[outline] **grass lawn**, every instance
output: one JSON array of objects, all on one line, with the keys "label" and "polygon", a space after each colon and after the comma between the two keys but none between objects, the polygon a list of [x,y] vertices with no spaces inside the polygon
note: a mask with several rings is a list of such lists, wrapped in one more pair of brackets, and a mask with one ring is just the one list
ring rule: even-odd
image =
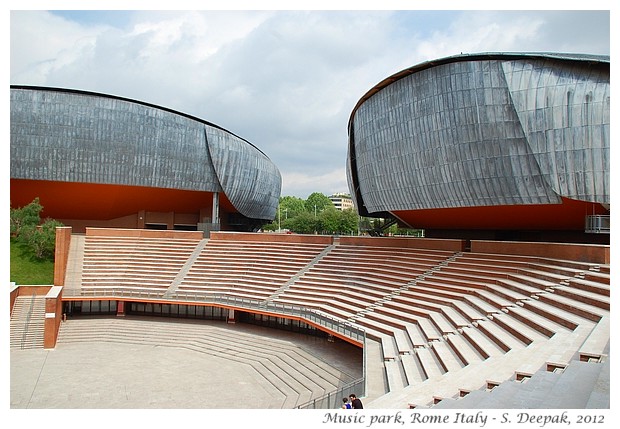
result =
[{"label": "grass lawn", "polygon": [[10,243],[10,281],[14,282],[18,285],[49,285],[53,284],[54,274],[54,263],[48,260],[42,261],[38,260],[28,248],[11,238]]}]

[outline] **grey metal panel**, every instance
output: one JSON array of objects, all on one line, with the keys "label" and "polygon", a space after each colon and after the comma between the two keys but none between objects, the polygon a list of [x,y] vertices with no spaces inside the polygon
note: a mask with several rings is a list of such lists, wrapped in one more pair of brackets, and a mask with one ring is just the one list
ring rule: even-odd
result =
[{"label": "grey metal panel", "polygon": [[[133,101],[97,94],[55,89],[11,88],[10,128],[11,132],[11,178],[69,182],[112,184],[215,192],[230,191],[234,196],[230,200],[240,213],[250,218],[274,219],[276,210],[273,206],[273,198],[279,197],[281,183],[278,169],[263,153],[249,143],[226,131],[179,113]],[[230,157],[229,161],[243,163],[234,165],[218,161],[217,165],[224,172],[216,172],[208,147],[207,136],[211,133],[217,134],[217,153],[223,154],[228,146],[243,153],[243,157]],[[246,179],[238,181],[231,178],[235,170],[261,170],[254,179],[258,182],[248,187]],[[219,177],[227,179],[225,188],[220,184]],[[243,186],[246,192],[238,193]]]},{"label": "grey metal panel", "polygon": [[563,63],[551,59],[526,61],[518,60],[502,62],[514,106],[532,150],[548,183],[556,193],[569,198],[600,203],[609,203],[609,151],[610,103],[609,70],[584,64],[572,64],[568,67]]},{"label": "grey metal panel", "polygon": [[227,197],[238,210],[246,216],[258,219],[273,219],[278,207],[281,188],[281,175],[275,166],[265,155],[246,144],[242,140],[233,138],[222,130],[210,127],[205,127],[209,152],[219,180]]},{"label": "grey metal panel", "polygon": [[[369,212],[431,208],[560,203],[560,196],[598,202],[609,202],[609,73],[605,74],[605,67],[593,67],[597,72],[590,70],[591,63],[581,66],[552,59],[513,55],[511,59],[478,57],[420,67],[414,72],[404,73],[395,80],[382,82],[375,91],[370,91],[356,106],[349,125],[350,143],[347,175],[356,207],[364,207]],[[573,101],[568,108],[565,100],[566,88],[573,88]]]}]

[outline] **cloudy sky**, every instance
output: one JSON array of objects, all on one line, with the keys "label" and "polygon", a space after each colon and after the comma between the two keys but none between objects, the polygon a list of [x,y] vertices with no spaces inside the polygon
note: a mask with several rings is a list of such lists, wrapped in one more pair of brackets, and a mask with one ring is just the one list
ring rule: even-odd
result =
[{"label": "cloudy sky", "polygon": [[312,192],[330,193],[348,191],[345,172],[347,145],[347,122],[352,109],[362,95],[385,77],[415,64],[455,54],[497,51],[551,51],[610,55],[610,10],[531,10],[497,11],[484,8],[460,10],[277,10],[273,10],[208,10],[152,11],[145,10],[101,11],[10,10],[10,83],[70,88],[106,93],[160,105],[210,121],[250,141],[270,157],[283,174],[282,194],[305,198]]}]

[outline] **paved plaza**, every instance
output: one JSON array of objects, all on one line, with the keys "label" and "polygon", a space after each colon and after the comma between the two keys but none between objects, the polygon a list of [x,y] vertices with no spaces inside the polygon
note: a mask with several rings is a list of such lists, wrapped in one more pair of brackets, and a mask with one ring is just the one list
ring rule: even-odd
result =
[{"label": "paved plaza", "polygon": [[[35,349],[12,349],[10,355],[10,372],[11,378],[10,409],[134,409],[138,408],[187,409],[265,409],[282,408],[285,398],[280,390],[254,370],[251,366],[238,361],[165,344],[141,344],[134,340],[124,343],[92,340],[84,342],[62,343],[62,332],[57,347],[51,350]],[[270,337],[278,341],[284,341],[311,353],[326,364],[359,378],[362,372],[362,350],[342,341],[330,342],[326,339],[245,324],[228,325],[222,322],[208,322],[214,329],[241,332],[245,335],[255,335],[258,342]],[[231,347],[230,353],[233,357],[236,351]]]}]

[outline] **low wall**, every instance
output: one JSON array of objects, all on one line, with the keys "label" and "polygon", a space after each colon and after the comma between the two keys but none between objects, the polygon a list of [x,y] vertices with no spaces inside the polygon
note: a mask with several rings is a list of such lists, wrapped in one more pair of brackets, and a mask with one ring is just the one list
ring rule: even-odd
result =
[{"label": "low wall", "polygon": [[455,252],[464,251],[466,242],[465,240],[455,239],[440,239],[408,237],[378,237],[342,236],[340,239],[340,244],[347,245],[363,246],[386,247],[398,247],[435,250],[453,251]]},{"label": "low wall", "polygon": [[17,296],[22,296],[27,295],[25,296],[40,295],[46,295],[53,286],[54,285],[19,285],[17,288]]},{"label": "low wall", "polygon": [[227,240],[236,241],[274,242],[296,243],[319,244],[329,245],[333,243],[333,236],[325,235],[286,234],[276,233],[252,233],[234,232],[212,231],[210,234],[210,239],[223,241]]},{"label": "low wall", "polygon": [[62,318],[62,286],[55,286],[50,288],[45,298],[45,314],[44,337],[44,349],[53,348],[55,347]]},{"label": "low wall", "polygon": [[65,278],[68,261],[70,245],[71,241],[72,227],[65,227],[56,227],[55,242],[54,273],[54,285],[64,285]]},{"label": "low wall", "polygon": [[202,231],[188,231],[166,230],[131,229],[101,228],[88,228],[87,226],[85,236],[100,236],[123,237],[155,238],[188,239],[203,239],[204,235]]},{"label": "low wall", "polygon": [[478,240],[471,240],[471,252],[478,253],[504,254],[509,255],[532,256],[591,263],[604,264],[610,264],[610,246],[606,245],[562,243],[533,242],[496,241]]},{"label": "low wall", "polygon": [[19,287],[13,282],[11,282],[10,295],[10,316],[12,313],[13,307],[16,299],[19,293]]}]

